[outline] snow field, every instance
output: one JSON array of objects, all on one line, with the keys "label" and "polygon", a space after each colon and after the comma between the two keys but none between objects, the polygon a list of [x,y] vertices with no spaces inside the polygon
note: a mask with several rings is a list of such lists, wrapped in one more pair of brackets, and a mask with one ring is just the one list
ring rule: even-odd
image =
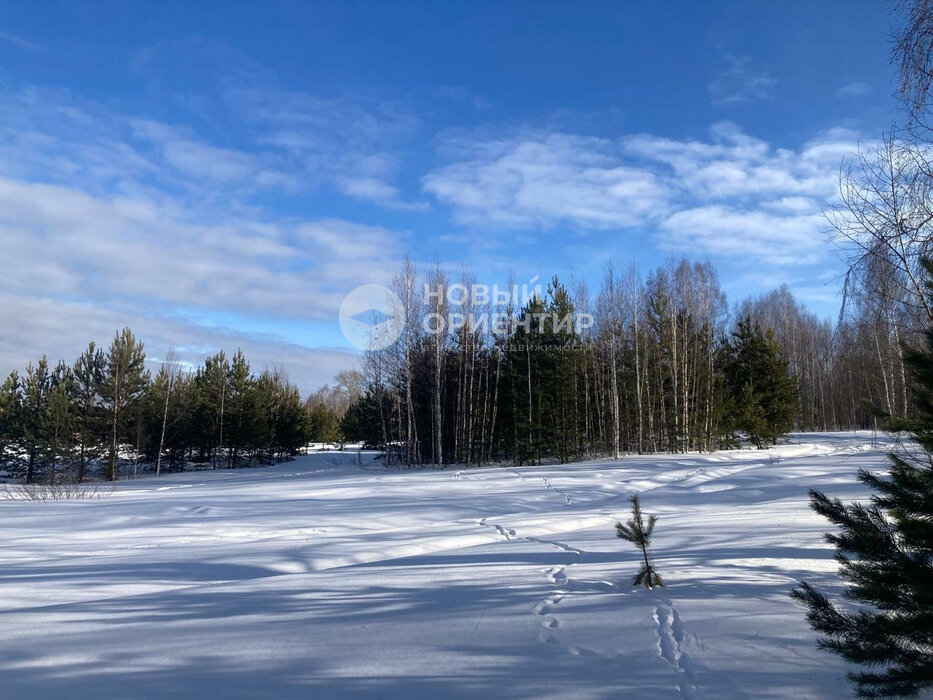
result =
[{"label": "snow field", "polygon": [[[808,509],[807,490],[813,486],[843,498],[865,497],[855,478],[857,468],[884,469],[886,459],[867,433],[794,435],[790,443],[771,450],[647,456],[542,467],[385,471],[364,453],[362,468],[355,453],[314,453],[272,468],[190,473],[118,483],[107,499],[81,502],[0,502],[0,698],[149,698],[202,696],[240,698],[837,698],[849,695],[843,662],[814,648],[814,636],[789,592],[799,577],[838,593],[832,550],[821,540],[828,524]],[[614,522],[628,517],[628,493],[639,491],[645,512],[659,514],[652,555],[668,586],[651,592],[631,587],[641,553],[615,536]]]}]

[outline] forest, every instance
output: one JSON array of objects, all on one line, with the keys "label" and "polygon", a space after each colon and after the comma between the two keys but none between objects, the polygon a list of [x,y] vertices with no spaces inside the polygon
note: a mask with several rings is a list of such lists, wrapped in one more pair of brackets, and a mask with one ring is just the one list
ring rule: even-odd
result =
[{"label": "forest", "polygon": [[[380,450],[387,466],[569,463],[584,458],[638,453],[708,451],[744,444],[764,448],[789,431],[883,429],[913,416],[917,399],[905,358],[922,343],[922,331],[933,322],[933,309],[924,289],[924,260],[932,254],[933,165],[928,126],[931,52],[924,31],[931,18],[917,10],[894,49],[907,123],[868,143],[841,164],[837,199],[825,205],[827,244],[837,248],[847,268],[843,279],[828,281],[827,289],[841,288],[841,309],[837,319],[816,317],[785,286],[729,305],[712,263],[677,259],[647,274],[606,263],[600,285],[554,278],[523,296],[490,297],[474,273],[437,264],[422,270],[407,259],[391,282],[403,328],[393,343],[363,352],[358,366],[303,399],[282,368],[254,370],[242,352],[218,352],[194,367],[172,354],[148,361],[142,341],[123,328],[105,349],[92,342],[72,363],[42,357],[9,374],[0,385],[0,476],[30,482],[71,482],[191,468],[233,468],[265,464],[293,457],[309,443],[359,443]],[[492,318],[506,323],[432,323],[436,319]]]},{"label": "forest", "polygon": [[[904,364],[904,340],[915,338],[926,316],[923,307],[862,293],[866,285],[886,284],[906,301],[913,290],[891,256],[886,264],[857,265],[849,282],[850,296],[837,324],[814,316],[784,287],[730,307],[709,262],[675,261],[641,279],[634,268],[621,275],[609,264],[600,288],[593,294],[582,284],[568,286],[555,279],[516,310],[511,297],[496,308],[487,294],[439,294],[438,289],[476,290],[476,277],[464,272],[453,286],[439,265],[422,277],[409,262],[393,280],[393,290],[404,305],[405,328],[392,346],[368,352],[363,364],[366,391],[342,418],[342,432],[349,439],[393,447],[387,457],[403,464],[455,464],[568,462],[595,456],[617,457],[625,453],[708,451],[748,442],[760,448],[789,431],[878,428],[880,416],[907,416],[913,399]],[[447,318],[505,317],[504,324],[449,324],[446,333],[435,332],[435,316]],[[594,321],[584,329],[564,320],[582,313]],[[919,255],[907,259],[912,275]]]},{"label": "forest", "polygon": [[[510,296],[499,307],[477,294],[426,293],[453,286],[439,265],[422,277],[408,261],[391,283],[399,299],[406,300],[402,333],[390,346],[364,353],[360,371],[342,372],[333,383],[303,398],[282,369],[254,372],[243,352],[213,354],[197,367],[184,366],[171,352],[159,363],[148,362],[143,345],[128,328],[118,332],[106,350],[92,343],[74,362],[52,364],[44,357],[9,375],[0,386],[0,464],[8,476],[28,482],[72,482],[194,468],[234,468],[267,464],[293,457],[309,443],[357,442],[382,451],[386,466],[566,462],[597,456],[618,457],[626,453],[709,451],[746,443],[762,448],[789,431],[879,428],[884,417],[906,418],[914,400],[904,363],[904,349],[917,334],[930,310],[913,300],[911,280],[921,256],[913,250],[903,270],[894,255],[854,268],[842,317],[836,325],[811,313],[784,287],[730,307],[710,262],[673,261],[642,279],[633,268],[620,275],[610,263],[595,295],[583,284],[565,285],[556,278],[531,292],[519,307]],[[494,313],[506,323],[473,325],[451,323],[441,332],[428,318],[483,317]],[[477,290],[475,277],[463,272],[456,288]],[[900,300],[867,292],[872,284],[899,293]],[[591,320],[587,325],[566,321],[582,315]]]},{"label": "forest", "polygon": [[44,357],[26,367],[22,375],[14,370],[0,386],[0,456],[4,470],[28,483],[80,482],[101,476],[109,480],[136,474],[141,462],[150,466],[156,475],[190,465],[208,468],[255,466],[294,456],[308,442],[310,421],[298,391],[281,370],[253,374],[244,354],[237,352],[229,360],[223,350],[205,360],[203,366],[188,372],[170,355],[153,376],[147,366],[144,347],[127,328],[117,333],[106,351],[92,344],[70,365],[62,361],[53,366]]}]

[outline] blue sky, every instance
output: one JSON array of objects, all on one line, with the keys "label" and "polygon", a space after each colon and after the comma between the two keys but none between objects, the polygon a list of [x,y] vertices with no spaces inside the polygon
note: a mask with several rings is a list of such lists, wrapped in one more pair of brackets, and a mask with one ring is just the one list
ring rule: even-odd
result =
[{"label": "blue sky", "polygon": [[648,272],[674,255],[713,261],[732,303],[785,282],[806,306],[829,318],[838,310],[839,253],[827,244],[822,209],[833,201],[842,158],[877,138],[897,118],[889,53],[889,4],[862,2],[715,3],[401,2],[2,3],[0,10],[0,243],[7,264],[0,282],[0,372],[45,354],[71,359],[90,338],[105,343],[118,325],[130,324],[157,359],[172,345],[192,360],[219,347],[244,349],[258,368],[281,363],[307,391],[355,361],[339,330],[337,312],[342,297],[360,283],[387,282],[407,252],[418,263],[470,268],[488,283],[556,274],[597,284],[607,261]]}]

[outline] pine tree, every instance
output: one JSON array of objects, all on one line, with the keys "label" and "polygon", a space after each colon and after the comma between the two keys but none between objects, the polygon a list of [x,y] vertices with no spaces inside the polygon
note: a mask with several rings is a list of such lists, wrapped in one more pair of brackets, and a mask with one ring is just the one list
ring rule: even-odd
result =
[{"label": "pine tree", "polygon": [[76,477],[79,482],[85,479],[88,467],[91,461],[100,456],[100,447],[104,441],[105,428],[103,415],[101,391],[105,372],[105,358],[103,352],[92,341],[74,364],[72,374],[74,384],[75,416],[75,427],[77,442],[78,471]]},{"label": "pine tree", "polygon": [[137,341],[129,328],[123,328],[115,337],[106,356],[105,376],[101,388],[109,425],[110,439],[107,479],[112,481],[117,479],[118,449],[130,410],[140,397],[147,386],[149,378],[145,365],[145,355],[142,343]]},{"label": "pine tree", "polygon": [[211,454],[211,468],[216,470],[226,439],[224,427],[225,405],[229,392],[229,375],[230,365],[223,350],[206,359],[204,365],[196,375],[199,405],[199,419],[203,428],[203,437],[202,450]]},{"label": "pine tree", "polygon": [[278,410],[276,416],[275,439],[273,454],[280,459],[290,458],[306,446],[309,441],[309,431],[310,427],[307,413],[301,399],[299,390],[293,385],[289,383],[283,374],[277,372],[279,398],[277,402]]},{"label": "pine tree", "polygon": [[51,387],[51,377],[47,360],[44,355],[35,366],[30,363],[27,367],[22,386],[22,423],[23,437],[27,452],[27,461],[26,483],[33,483],[37,477],[49,446],[49,399]]},{"label": "pine tree", "polygon": [[76,387],[70,366],[61,361],[52,374],[49,394],[48,417],[49,460],[50,466],[49,483],[54,485],[56,481],[56,470],[60,460],[70,458],[76,426],[76,406],[75,399]]},{"label": "pine tree", "polygon": [[342,438],[340,430],[341,423],[340,418],[335,412],[322,403],[318,403],[312,407],[308,413],[310,441],[324,443],[339,443]]},{"label": "pine tree", "polygon": [[646,523],[641,511],[638,495],[633,493],[629,499],[632,505],[632,516],[624,526],[620,521],[616,523],[617,536],[634,544],[641,549],[643,560],[640,571],[633,579],[633,586],[643,585],[647,590],[656,587],[663,587],[663,581],[661,577],[656,571],[653,564],[649,559],[648,551],[652,534],[658,518],[656,515],[650,514]]},{"label": "pine tree", "polygon": [[21,442],[23,425],[21,385],[18,373],[14,371],[9,374],[0,387],[0,467],[7,466],[12,457],[10,448],[15,448]]},{"label": "pine tree", "polygon": [[[925,332],[925,348],[904,353],[917,387],[917,413],[911,424],[917,447],[909,447],[890,455],[891,467],[887,478],[860,470],[858,479],[874,491],[870,506],[859,503],[846,504],[811,490],[811,507],[839,528],[838,532],[826,534],[827,541],[835,546],[841,576],[847,583],[845,599],[866,605],[855,612],[839,608],[805,581],[791,595],[808,606],[807,618],[813,628],[823,635],[817,645],[869,670],[849,674],[859,697],[912,697],[933,686],[933,326]],[[933,280],[933,263],[925,262],[927,273]],[[933,299],[933,284],[927,286]]]},{"label": "pine tree", "polygon": [[241,448],[251,447],[257,432],[255,424],[258,418],[255,399],[254,382],[249,363],[239,348],[232,359],[228,373],[228,384],[229,394],[225,403],[225,410],[228,417],[226,423],[228,427],[230,450],[230,466],[237,469]]}]

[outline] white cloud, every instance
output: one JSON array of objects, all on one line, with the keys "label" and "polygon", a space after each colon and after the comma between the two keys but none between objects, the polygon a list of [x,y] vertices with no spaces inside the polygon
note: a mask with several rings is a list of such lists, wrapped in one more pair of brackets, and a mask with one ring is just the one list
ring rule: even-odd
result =
[{"label": "white cloud", "polygon": [[[308,377],[323,382],[334,363],[347,368],[353,357],[334,350],[327,365],[317,360],[323,351],[268,339],[264,333],[232,332],[221,334],[213,325],[185,320],[193,309],[206,318],[235,314],[249,319],[280,320],[282,328],[298,328],[313,321],[332,325],[344,295],[360,283],[387,281],[401,258],[404,233],[337,220],[278,222],[232,218],[209,224],[195,222],[197,211],[139,198],[101,198],[59,185],[18,182],[0,178],[0,243],[7,271],[0,280],[6,337],[16,343],[0,343],[0,372],[21,366],[23,356],[37,357],[42,353],[70,358],[75,345],[110,335],[117,325],[129,324],[163,352],[170,343],[188,347],[187,355],[197,358],[199,349],[225,347],[257,348],[254,361],[269,364],[282,363],[302,378],[304,390],[313,388]],[[70,309],[41,318],[34,315],[47,307]]]},{"label": "white cloud", "polygon": [[700,250],[712,255],[751,259],[757,264],[797,265],[818,262],[825,254],[825,241],[821,231],[826,222],[819,213],[779,215],[760,210],[743,211],[720,205],[707,205],[679,211],[666,219],[660,227],[664,234],[660,240],[660,247],[680,252],[689,252]]},{"label": "white cloud", "polygon": [[728,55],[724,57],[730,66],[709,83],[708,88],[713,104],[724,104],[766,100],[771,99],[773,89],[778,81],[765,70],[756,67],[750,56],[736,56]]},{"label": "white cloud", "polygon": [[838,183],[838,168],[843,157],[856,149],[857,139],[852,132],[837,130],[827,132],[804,144],[800,149],[772,148],[768,143],[748,135],[730,122],[720,122],[712,127],[709,141],[667,139],[646,135],[638,135],[623,139],[627,152],[645,161],[666,164],[690,196],[702,200],[735,198],[803,196],[825,200],[835,195]]},{"label": "white cloud", "polygon": [[557,133],[547,134],[528,134],[490,142],[460,138],[444,146],[467,158],[430,173],[423,179],[424,190],[454,207],[456,218],[465,223],[483,223],[517,228],[548,227],[564,224],[582,228],[604,229],[637,226],[660,215],[667,207],[667,187],[651,172],[625,165],[621,160],[618,144],[608,140]]},{"label": "white cloud", "polygon": [[[261,319],[304,327],[332,321],[344,294],[360,283],[387,281],[401,257],[408,233],[336,219],[273,216],[263,207],[270,197],[323,188],[385,207],[413,210],[427,205],[406,199],[399,185],[398,145],[416,134],[418,120],[387,102],[347,97],[321,98],[258,88],[246,79],[224,89],[225,128],[207,137],[194,128],[116,112],[63,91],[29,89],[13,93],[0,91],[0,245],[6,265],[0,288],[7,326],[17,330],[0,339],[0,372],[43,353],[70,358],[90,338],[107,341],[114,328],[127,322],[162,350],[173,342],[192,355],[224,346],[254,348],[258,362],[273,364],[285,358],[308,376],[350,361],[344,354],[299,347],[255,331],[237,332],[218,325],[227,316],[240,314],[254,330]],[[829,131],[796,148],[777,148],[724,121],[702,139],[671,139],[643,133],[612,139],[565,132],[524,129],[497,136],[479,133],[441,136],[437,144],[446,163],[424,176],[423,190],[450,207],[457,221],[494,230],[623,231],[622,236],[656,235],[659,248],[744,259],[767,254],[773,262],[792,264],[818,257],[820,203],[833,196],[839,159],[853,149],[854,133]]]},{"label": "white cloud", "polygon": [[[328,319],[336,316],[336,297],[352,288],[354,280],[379,281],[401,256],[402,234],[382,228],[331,220],[316,222],[273,222],[220,217],[208,224],[199,222],[200,214],[180,204],[125,197],[98,198],[73,188],[0,179],[0,239],[12,270],[0,282],[0,290],[35,290],[101,300],[125,297],[145,299],[154,304],[196,305],[202,308],[274,315],[285,318]],[[337,245],[321,250],[327,236],[354,253],[352,258],[340,254]],[[316,231],[316,239],[308,240],[307,231]]]},{"label": "white cloud", "polygon": [[174,348],[180,360],[189,365],[199,365],[206,356],[222,349],[230,352],[242,348],[255,372],[283,366],[292,380],[304,391],[309,391],[332,379],[338,371],[355,367],[359,358],[355,354],[335,349],[305,347],[274,336],[243,333],[232,329],[194,324],[155,309],[141,311],[136,309],[106,308],[93,304],[69,302],[25,295],[0,294],[0,305],[4,310],[4,323],[9,332],[0,333],[0,372],[6,373],[14,369],[21,371],[28,362],[34,362],[45,354],[53,363],[61,359],[71,363],[90,341],[104,347],[112,340],[115,330],[128,325],[144,343],[151,369],[155,370],[170,348]]},{"label": "white cloud", "polygon": [[850,82],[842,87],[837,91],[837,95],[840,97],[854,98],[866,96],[873,92],[873,88],[870,84],[862,82]]},{"label": "white cloud", "polygon": [[[186,346],[194,360],[198,349],[255,348],[257,364],[285,363],[306,389],[353,362],[351,355],[272,340],[263,332],[223,330],[217,323],[234,314],[244,318],[243,328],[256,327],[259,319],[284,329],[332,324],[344,295],[361,282],[387,282],[401,258],[407,233],[333,219],[272,216],[251,198],[258,191],[291,192],[303,171],[274,149],[256,152],[206,142],[189,129],[125,116],[59,91],[30,90],[0,94],[0,209],[0,248],[7,271],[0,278],[5,332],[0,339],[0,372],[6,372],[44,353],[68,359],[90,338],[107,341],[115,328],[128,323],[163,353],[170,343]],[[379,156],[368,162],[361,149],[359,162],[378,171]],[[321,344],[305,332],[303,342]],[[339,344],[339,335],[322,342]]]},{"label": "white cloud", "polygon": [[614,141],[561,133],[525,133],[509,137],[451,137],[440,143],[441,152],[455,161],[430,173],[424,180],[424,189],[452,208],[456,219],[470,225],[519,231],[562,226],[580,230],[625,229],[654,232],[660,247],[743,260],[766,251],[773,264],[809,263],[824,255],[821,206],[837,196],[839,162],[857,148],[857,134],[840,128],[824,132],[795,149],[777,148],[742,131],[729,121],[714,124],[707,139],[674,139],[645,134],[626,136]]},{"label": "white cloud", "polygon": [[[16,344],[0,344],[0,373],[44,353],[67,358],[89,338],[107,340],[117,325],[129,324],[160,347],[170,342],[213,351],[219,345],[257,348],[259,362],[285,362],[292,370],[324,381],[333,368],[344,369],[353,357],[323,350],[270,341],[261,324],[295,330],[307,345],[341,344],[335,331],[322,340],[306,329],[331,326],[344,295],[360,283],[388,281],[401,258],[408,233],[333,219],[273,215],[266,207],[272,198],[325,190],[390,208],[423,208],[424,202],[405,202],[396,183],[398,145],[414,134],[418,121],[389,102],[352,96],[322,97],[274,90],[274,77],[217,43],[194,40],[162,45],[140,53],[137,68],[148,71],[161,52],[194,51],[217,66],[217,94],[193,96],[185,102],[198,112],[188,124],[159,122],[146,114],[128,114],[65,90],[30,87],[14,91],[0,88],[0,250],[8,270],[0,279],[7,339],[16,338]],[[69,308],[34,333],[36,309]],[[224,318],[247,332],[219,330]],[[212,124],[209,135],[196,129],[203,119]]]},{"label": "white cloud", "polygon": [[[61,90],[28,88],[17,92],[0,92],[0,173],[48,181],[70,182],[80,178],[84,188],[107,192],[153,186],[178,193],[184,191],[199,201],[209,198],[229,201],[231,192],[241,195],[278,189],[290,193],[324,188],[360,200],[395,209],[423,209],[424,202],[405,202],[395,181],[399,168],[397,147],[413,135],[418,121],[388,103],[349,97],[321,98],[301,93],[286,93],[265,88],[226,87],[216,102],[224,112],[211,117],[225,126],[207,139],[192,128],[119,113]],[[231,143],[217,143],[227,133]]]},{"label": "white cloud", "polygon": [[268,165],[269,156],[263,157],[235,149],[219,147],[200,141],[192,135],[159,123],[147,120],[132,120],[131,124],[135,135],[155,145],[166,162],[187,182],[204,180],[217,184],[236,184],[249,183],[256,186],[268,186],[288,183],[292,178],[284,172],[277,172]]}]

